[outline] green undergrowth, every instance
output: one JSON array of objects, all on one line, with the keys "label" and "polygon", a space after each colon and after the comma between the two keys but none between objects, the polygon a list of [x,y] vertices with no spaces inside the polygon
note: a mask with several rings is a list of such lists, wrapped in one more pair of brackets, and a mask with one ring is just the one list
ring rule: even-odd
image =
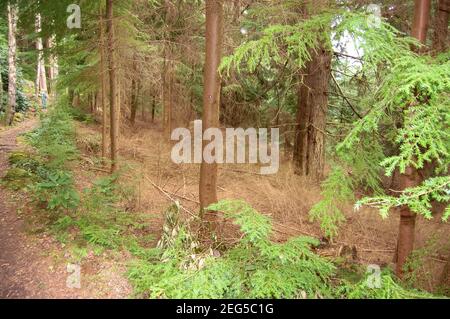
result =
[{"label": "green undergrowth", "polygon": [[30,232],[35,233],[46,232],[54,235],[56,239],[69,249],[76,260],[80,260],[86,256],[92,251],[97,255],[107,250],[119,251],[128,248],[133,251],[142,250],[154,240],[150,235],[143,215],[123,209],[121,203],[123,199],[129,197],[130,188],[120,184],[118,175],[103,177],[94,180],[91,186],[80,191],[76,187],[73,172],[79,157],[79,151],[76,146],[76,137],[73,114],[78,112],[70,110],[62,105],[58,105],[47,114],[43,114],[41,118],[41,124],[37,129],[25,135],[25,143],[29,146],[22,150],[11,153],[9,159],[10,167],[2,183],[13,190],[22,192],[30,201],[32,212],[26,216],[26,223],[30,225]]},{"label": "green undergrowth", "polygon": [[42,115],[40,127],[25,135],[25,142],[32,148],[14,152],[9,157],[10,168],[5,176],[4,181],[7,186],[15,190],[23,190],[37,206],[47,211],[55,219],[59,215],[74,209],[79,205],[80,199],[78,194],[74,187],[74,182],[70,167],[70,163],[76,159],[78,155],[74,142],[75,133],[71,119],[63,108],[56,108],[47,115]]},{"label": "green undergrowth", "polygon": [[179,208],[175,205],[167,209],[161,238],[156,246],[150,228],[150,217],[125,209],[124,201],[129,200],[129,191],[117,174],[95,179],[90,186],[80,191],[76,187],[74,172],[79,158],[73,116],[64,106],[57,106],[47,114],[42,115],[40,127],[25,136],[25,140],[29,147],[10,155],[11,166],[3,181],[6,186],[24,193],[31,200],[32,211],[27,218],[35,219],[41,231],[52,234],[71,254],[72,259],[80,261],[92,252],[97,255],[107,252],[131,255],[127,275],[134,287],[135,297],[154,298],[427,298],[433,296],[418,291],[404,288],[394,280],[390,272],[384,269],[380,276],[380,288],[370,288],[365,270],[361,266],[355,265],[346,268],[336,260],[320,256],[318,249],[319,240],[308,237],[297,237],[281,243],[271,241],[272,223],[270,218],[258,212],[243,201],[226,200],[213,205],[210,209],[222,212],[227,219],[231,220],[241,229],[242,237],[231,247],[221,252],[201,245],[187,222],[181,220]]},{"label": "green undergrowth", "polygon": [[404,288],[394,280],[389,270],[383,270],[379,277],[380,283],[379,287],[371,288],[368,276],[361,266],[356,266],[344,276],[341,265],[335,261],[321,256],[317,253],[318,240],[308,237],[293,238],[283,243],[276,243],[269,239],[272,229],[271,219],[259,213],[244,202],[226,200],[214,205],[209,209],[222,212],[241,229],[242,237],[234,247],[220,253],[211,249],[207,250],[200,248],[188,225],[178,221],[176,206],[168,209],[162,237],[157,247],[146,252],[149,253],[134,260],[129,270],[128,275],[138,296],[152,298],[431,298],[429,294]]}]

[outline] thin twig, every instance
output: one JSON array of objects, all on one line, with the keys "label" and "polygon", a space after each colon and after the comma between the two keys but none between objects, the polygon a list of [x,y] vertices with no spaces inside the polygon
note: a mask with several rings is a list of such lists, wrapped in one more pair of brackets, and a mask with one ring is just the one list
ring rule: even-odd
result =
[{"label": "thin twig", "polygon": [[362,117],[356,110],[345,94],[344,94],[342,89],[336,79],[332,72],[331,75],[331,76],[337,87],[341,95],[348,104],[354,113],[361,119],[362,119]]},{"label": "thin twig", "polygon": [[173,198],[163,189],[156,184],[150,179],[146,176],[143,177],[158,190],[166,197],[174,203],[181,209],[186,212],[194,218],[198,219],[199,217],[191,211],[186,208]]}]

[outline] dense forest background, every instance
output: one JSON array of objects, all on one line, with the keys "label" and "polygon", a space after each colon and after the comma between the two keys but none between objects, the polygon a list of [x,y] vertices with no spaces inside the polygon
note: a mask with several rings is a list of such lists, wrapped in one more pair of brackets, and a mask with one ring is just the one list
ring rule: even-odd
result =
[{"label": "dense forest background", "polygon": [[[0,214],[18,214],[24,225],[9,240],[5,237],[3,250],[33,256],[21,264],[11,252],[11,269],[5,270],[3,291],[19,296],[25,292],[7,290],[28,279],[17,275],[17,266],[26,272],[39,262],[58,274],[49,279],[48,270],[40,270],[36,276],[46,289],[27,282],[28,296],[48,296],[184,298],[419,298],[449,296],[450,274],[449,198],[450,110],[450,57],[448,33],[450,0],[347,0],[337,1],[283,0],[120,0],[89,1],[61,0],[1,0],[0,13],[0,154],[3,158]],[[259,174],[260,164],[234,164],[213,163],[177,164],[171,161],[172,133],[175,128],[194,130],[194,120],[203,120],[203,132],[210,128],[278,128],[280,135],[280,170],[274,175]],[[78,292],[57,285],[65,285],[64,266],[68,261],[81,267],[81,274],[87,278]],[[14,237],[24,232],[32,253],[17,246]],[[19,135],[19,148],[10,144]],[[2,221],[5,232],[11,225]]]}]

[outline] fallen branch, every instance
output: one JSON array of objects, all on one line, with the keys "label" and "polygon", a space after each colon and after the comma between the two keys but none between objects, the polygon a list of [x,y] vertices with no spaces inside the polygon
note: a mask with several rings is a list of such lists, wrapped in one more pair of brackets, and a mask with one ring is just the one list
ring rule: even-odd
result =
[{"label": "fallen branch", "polygon": [[170,194],[160,187],[150,179],[146,176],[143,177],[158,190],[166,197],[174,203],[182,210],[189,214],[190,216],[194,218],[199,219],[199,216],[198,216],[183,206],[170,195]]}]

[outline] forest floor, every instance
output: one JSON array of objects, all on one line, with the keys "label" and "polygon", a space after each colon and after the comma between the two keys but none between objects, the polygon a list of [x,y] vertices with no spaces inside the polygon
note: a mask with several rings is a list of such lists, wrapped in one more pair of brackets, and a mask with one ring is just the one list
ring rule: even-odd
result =
[{"label": "forest floor", "polygon": [[[173,200],[178,200],[190,212],[195,213],[199,208],[198,196],[199,164],[174,164],[171,160],[170,154],[173,143],[164,138],[161,127],[158,123],[139,122],[133,127],[123,124],[121,128],[121,138],[119,144],[119,153],[125,166],[124,173],[135,186],[137,193],[133,209],[156,216],[152,227],[157,233],[158,238],[163,222],[162,213]],[[270,175],[259,175],[259,166],[246,164],[221,164],[219,168],[218,185],[218,199],[244,199],[260,212],[272,218],[274,229],[273,240],[281,242],[295,236],[323,237],[318,222],[311,222],[308,211],[321,199],[319,185],[294,174],[290,159],[283,159],[278,174]],[[331,242],[323,242],[319,251],[322,255],[364,265],[376,264],[381,267],[394,266],[393,260],[397,239],[399,216],[393,211],[388,218],[382,219],[377,210],[364,208],[356,212],[350,203],[342,207],[346,219],[339,231],[339,235]],[[450,249],[450,224],[441,222],[442,214],[436,214],[432,220],[426,220],[421,217],[417,218],[415,247],[419,261],[416,267],[414,284],[426,290],[433,290],[438,283]],[[77,130],[79,145],[89,145],[95,137],[100,141],[100,126],[80,124]],[[240,236],[232,230],[225,234],[231,243],[235,242]],[[88,169],[88,163],[84,170]]]},{"label": "forest floor", "polygon": [[[39,233],[30,232],[30,228],[27,222],[27,218],[23,216],[25,208],[20,206],[20,195],[0,187],[0,298],[46,298],[58,299],[65,298],[124,298],[130,293],[131,289],[125,279],[121,277],[120,272],[110,271],[114,268],[105,261],[103,265],[103,278],[83,276],[81,289],[67,287],[66,282],[70,274],[67,270],[67,263],[63,261],[68,257],[62,246],[50,235],[43,232]],[[31,131],[37,124],[36,119],[26,121],[11,129],[0,132],[0,179],[5,174],[8,168],[8,153],[17,148],[17,137],[24,133]],[[88,269],[90,258],[88,258],[82,270],[85,274],[89,273]]]},{"label": "forest floor", "polygon": [[[32,208],[25,205],[26,199],[19,196],[27,196],[0,188],[0,298],[125,298],[132,295],[133,290],[125,275],[130,256],[126,251],[105,251],[99,254],[89,250],[82,258],[74,258],[72,250],[49,233],[37,222],[30,222],[28,217],[33,215]],[[162,137],[162,131],[158,124],[138,122],[134,128],[122,124],[119,146],[121,165],[121,179],[126,180],[134,191],[134,195],[123,204],[126,211],[146,214],[150,218],[145,232],[152,235],[152,246],[159,237],[164,222],[163,213],[174,200],[178,200],[186,210],[194,214],[198,209],[198,165],[176,165],[170,159],[171,143]],[[274,228],[273,240],[282,242],[293,236],[309,236],[323,238],[318,224],[309,220],[308,212],[315,203],[320,200],[320,188],[314,183],[293,174],[289,161],[285,159],[277,175],[258,175],[258,167],[251,165],[220,165],[218,181],[219,198],[244,199],[262,213],[272,217]],[[384,221],[375,210],[364,209],[356,213],[350,204],[343,208],[347,219],[337,236],[331,243],[324,240],[318,252],[322,255],[364,265],[377,264],[382,267],[392,265],[398,226],[398,217],[394,212]],[[417,218],[416,248],[426,248],[426,253],[422,254],[417,274],[422,275],[418,285],[428,290],[433,290],[438,281],[448,253],[450,224],[440,223],[440,215],[430,221]],[[107,174],[98,159],[101,146],[100,125],[76,122],[77,144],[82,154],[72,168],[77,189],[81,191],[91,186],[94,180]],[[15,148],[17,136],[32,129],[36,125],[36,121],[27,121],[15,128],[0,133],[0,177],[5,173],[8,165],[7,153]],[[65,283],[68,277],[67,264],[74,261],[81,266],[81,289],[68,288]],[[236,242],[240,236],[231,228],[226,235],[228,242]]]}]

